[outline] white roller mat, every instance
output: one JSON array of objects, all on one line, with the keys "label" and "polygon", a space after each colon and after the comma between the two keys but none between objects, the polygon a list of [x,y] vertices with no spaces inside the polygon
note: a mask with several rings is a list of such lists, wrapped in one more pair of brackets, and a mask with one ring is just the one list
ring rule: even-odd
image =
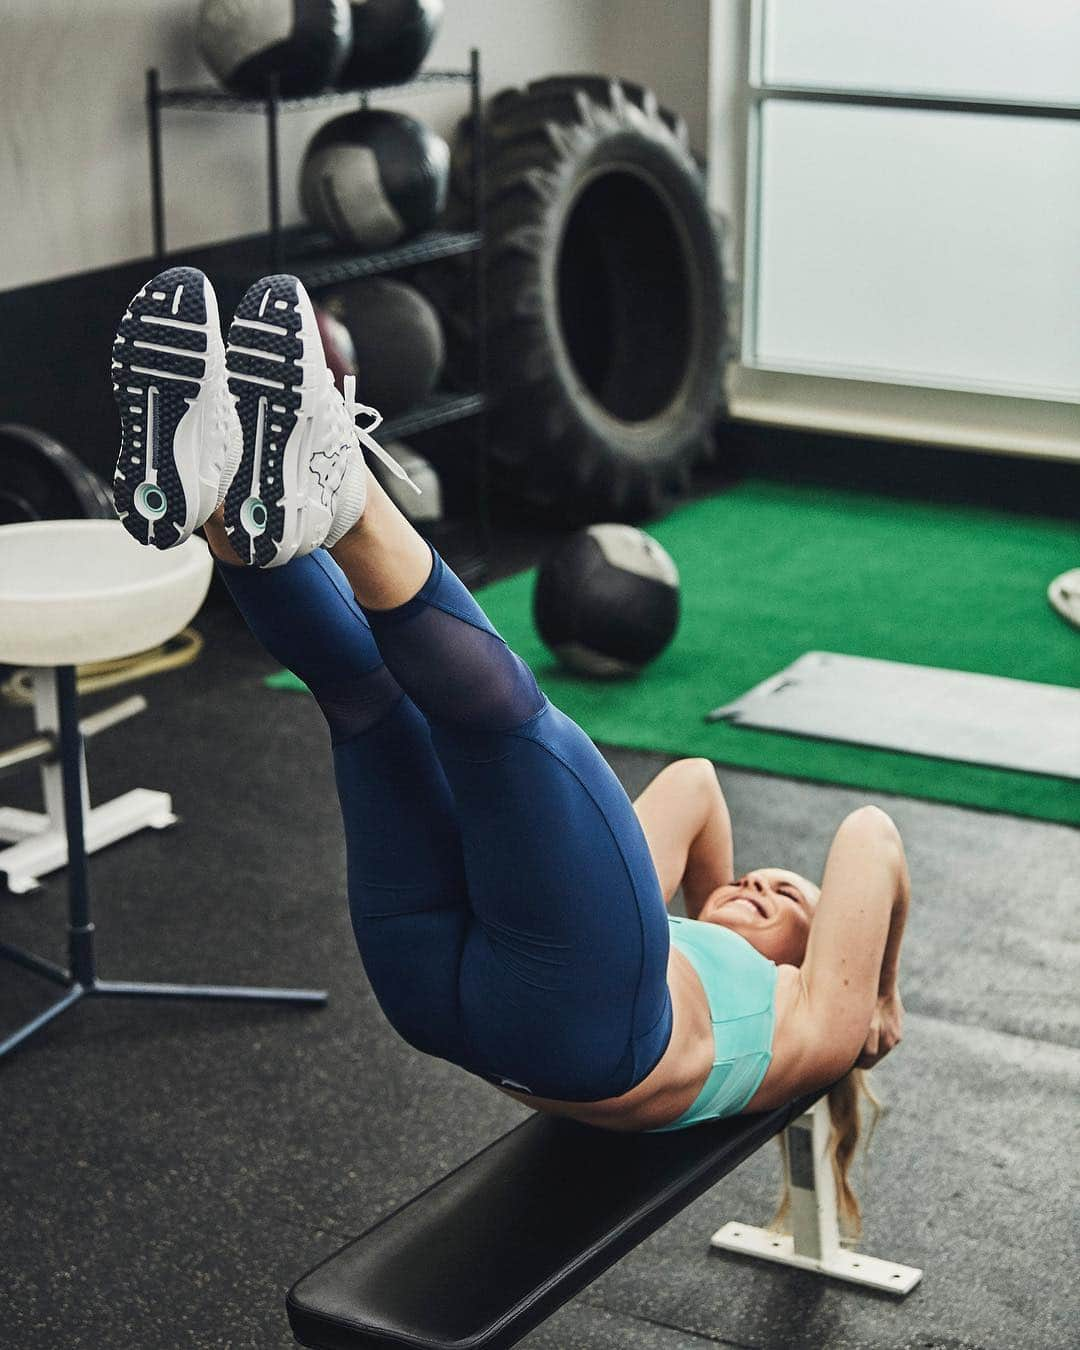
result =
[{"label": "white roller mat", "polygon": [[709,712],[706,721],[726,720],[735,725],[1080,780],[1080,689],[824,652],[810,652],[729,704]]}]

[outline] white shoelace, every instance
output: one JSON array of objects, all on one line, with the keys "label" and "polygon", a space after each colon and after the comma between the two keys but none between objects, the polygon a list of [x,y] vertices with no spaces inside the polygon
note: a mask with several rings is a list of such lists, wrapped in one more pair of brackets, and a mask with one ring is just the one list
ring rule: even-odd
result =
[{"label": "white shoelace", "polygon": [[[344,411],[349,420],[349,424],[364,445],[383,462],[394,475],[409,485],[418,495],[422,495],[422,489],[413,481],[402,467],[370,434],[383,420],[382,415],[373,407],[357,402],[355,398],[355,377],[347,374],[344,378]],[[366,427],[355,426],[356,418],[362,414],[367,415],[371,420]],[[332,372],[328,370],[327,374],[330,385],[334,384]]]}]

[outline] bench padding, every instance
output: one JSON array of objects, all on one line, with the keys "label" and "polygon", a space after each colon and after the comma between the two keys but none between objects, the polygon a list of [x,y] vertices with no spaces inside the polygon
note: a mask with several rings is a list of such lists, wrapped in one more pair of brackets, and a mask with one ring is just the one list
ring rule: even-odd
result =
[{"label": "bench padding", "polygon": [[501,1350],[512,1345],[814,1103],[809,1096],[776,1111],[718,1121],[665,1135],[617,1134],[542,1115],[533,1116],[344,1247],[298,1281],[287,1297],[288,1315],[297,1341],[316,1350]]}]

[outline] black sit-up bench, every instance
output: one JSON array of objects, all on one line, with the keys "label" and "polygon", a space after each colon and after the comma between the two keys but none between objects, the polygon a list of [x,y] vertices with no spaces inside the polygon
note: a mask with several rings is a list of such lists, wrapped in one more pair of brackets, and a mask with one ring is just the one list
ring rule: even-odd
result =
[{"label": "black sit-up bench", "polygon": [[713,1236],[713,1245],[906,1294],[922,1272],[840,1249],[836,1222],[835,1189],[827,1150],[829,1122],[825,1100],[808,1097],[775,1111],[720,1121],[665,1135],[616,1134],[537,1114],[353,1240],[298,1281],[287,1296],[288,1315],[298,1343],[318,1350],[503,1350],[517,1342],[613,1264],[782,1130],[784,1159],[792,1189],[791,1236],[730,1222]]}]

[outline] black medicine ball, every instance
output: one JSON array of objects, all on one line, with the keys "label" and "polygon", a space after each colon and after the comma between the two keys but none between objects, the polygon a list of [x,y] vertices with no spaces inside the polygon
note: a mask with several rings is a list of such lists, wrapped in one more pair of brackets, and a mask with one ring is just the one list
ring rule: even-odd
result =
[{"label": "black medicine ball", "polygon": [[450,155],[447,143],[419,121],[406,115],[381,109],[350,112],[327,123],[311,138],[301,170],[300,195],[302,208],[310,220],[346,243],[368,249],[388,248],[432,226],[445,208]]},{"label": "black medicine ball", "polygon": [[434,40],[443,14],[443,0],[360,0],[352,4],[353,38],[351,51],[337,81],[339,88],[366,88],[408,81],[418,72]]},{"label": "black medicine ball", "polygon": [[562,542],[540,567],[533,598],[534,622],[543,641],[568,668],[592,676],[624,676],[638,672],[668,646],[678,626],[680,604],[678,571],[669,554],[651,537],[635,527],[623,524],[598,524],[579,531]]},{"label": "black medicine ball", "polygon": [[388,277],[356,281],[327,299],[327,308],[343,322],[350,335],[355,355],[358,397],[390,418],[413,407],[432,394],[443,370],[444,346],[441,324],[431,303],[413,287]]},{"label": "black medicine ball", "polygon": [[202,56],[223,85],[233,93],[250,97],[266,95],[269,74],[278,73],[281,93],[287,97],[317,94],[333,83],[350,52],[351,14],[348,0],[203,0],[198,16],[197,43]]}]

